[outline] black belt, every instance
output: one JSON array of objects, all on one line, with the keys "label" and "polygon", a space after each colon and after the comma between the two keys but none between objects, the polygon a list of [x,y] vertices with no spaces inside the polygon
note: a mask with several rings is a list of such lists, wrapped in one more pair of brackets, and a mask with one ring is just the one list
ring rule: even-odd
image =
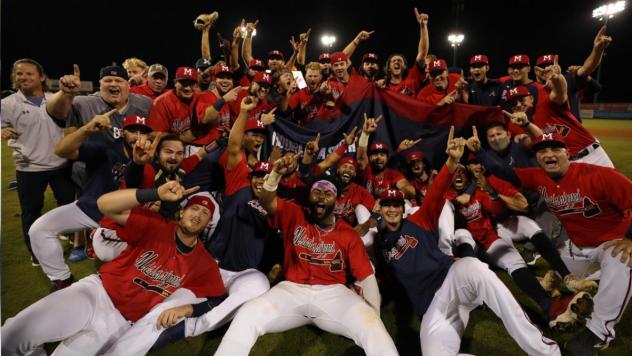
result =
[{"label": "black belt", "polygon": [[572,160],[578,160],[586,156],[595,150],[600,147],[600,143],[596,142],[594,142],[594,143],[581,150],[575,155],[572,158]]}]

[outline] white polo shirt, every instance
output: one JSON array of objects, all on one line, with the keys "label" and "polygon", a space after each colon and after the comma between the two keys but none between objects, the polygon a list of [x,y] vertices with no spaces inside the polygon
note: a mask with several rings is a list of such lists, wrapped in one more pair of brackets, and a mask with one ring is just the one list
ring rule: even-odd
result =
[{"label": "white polo shirt", "polygon": [[8,146],[14,149],[13,156],[16,170],[29,172],[46,171],[56,169],[66,164],[67,160],[54,154],[54,147],[63,137],[63,129],[56,124],[46,111],[46,101],[52,94],[47,92],[39,107],[27,99],[22,92],[20,91],[1,100],[0,120],[2,128],[11,127],[17,131],[19,138],[8,140]]}]

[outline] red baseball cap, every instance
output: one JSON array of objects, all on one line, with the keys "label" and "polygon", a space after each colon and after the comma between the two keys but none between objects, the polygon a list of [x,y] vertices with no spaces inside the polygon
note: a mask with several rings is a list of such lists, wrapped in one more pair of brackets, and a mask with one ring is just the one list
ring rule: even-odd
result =
[{"label": "red baseball cap", "polygon": [[489,61],[487,56],[483,54],[475,54],[477,55],[474,55],[470,58],[469,63],[471,65],[476,64],[480,64],[489,65]]},{"label": "red baseball cap", "polygon": [[226,73],[232,76],[233,72],[228,66],[220,65],[216,65],[214,69],[214,75],[217,76],[218,74],[225,73]]},{"label": "red baseball cap", "polygon": [[466,163],[470,164],[468,163],[480,162],[479,160],[474,153],[470,152],[467,157],[466,159]]},{"label": "red baseball cap", "polygon": [[549,65],[554,64],[557,59],[557,55],[555,54],[546,54],[539,57],[538,58],[536,62],[536,66],[541,67],[545,67]]},{"label": "red baseball cap", "polygon": [[268,59],[272,58],[274,57],[279,58],[282,60],[284,60],[284,56],[283,52],[282,52],[278,50],[272,50],[268,52]]},{"label": "red baseball cap", "polygon": [[428,70],[430,73],[435,72],[442,71],[447,69],[447,64],[445,60],[443,59],[436,59],[432,61],[431,61],[428,66]]},{"label": "red baseball cap", "polygon": [[248,174],[251,176],[257,174],[267,174],[271,172],[273,167],[273,163],[272,162],[262,161],[257,161],[254,166],[252,171]]},{"label": "red baseball cap", "polygon": [[203,194],[197,194],[192,196],[187,200],[185,207],[185,208],[190,206],[193,205],[199,205],[203,206],[207,208],[213,212],[214,210],[214,205],[212,202],[211,198]]},{"label": "red baseball cap", "polygon": [[368,150],[369,154],[371,154],[375,152],[384,152],[388,154],[389,152],[389,148],[387,144],[383,143],[372,143],[374,144],[370,145]]},{"label": "red baseball cap", "polygon": [[550,132],[545,133],[535,138],[534,142],[531,149],[535,152],[539,151],[541,149],[549,147],[556,147],[567,148],[563,136],[555,129]]},{"label": "red baseball cap", "polygon": [[258,70],[263,70],[265,69],[265,65],[263,61],[258,59],[251,59],[248,66],[253,69],[258,68]]},{"label": "red baseball cap", "polygon": [[343,52],[336,52],[330,55],[331,63],[333,64],[342,61],[346,62],[347,60],[348,62],[348,56]]},{"label": "red baseball cap", "polygon": [[266,85],[271,85],[272,83],[272,75],[263,71],[261,71],[256,73],[253,79],[254,82],[268,84]]},{"label": "red baseball cap", "polygon": [[525,65],[529,66],[530,64],[530,60],[528,55],[522,54],[517,54],[510,57],[508,62],[508,66],[519,65]]},{"label": "red baseball cap", "polygon": [[261,131],[266,132],[265,126],[261,120],[254,119],[250,119],[248,120],[247,120],[244,132],[253,131]]},{"label": "red baseball cap", "polygon": [[153,131],[153,129],[148,125],[147,124],[147,120],[144,116],[136,115],[129,115],[124,119],[122,127],[124,129],[130,128],[128,127],[136,126],[144,128],[149,132]]},{"label": "red baseball cap", "polygon": [[379,58],[377,54],[370,52],[366,53],[365,53],[362,58],[362,62],[373,62],[377,63],[379,60]]},{"label": "red baseball cap", "polygon": [[526,86],[516,86],[509,89],[506,93],[506,101],[510,101],[514,99],[531,95],[531,94]]},{"label": "red baseball cap", "polygon": [[183,80],[188,80],[197,81],[198,79],[198,74],[199,74],[197,69],[192,67],[178,67],[176,73],[175,79],[176,81]]},{"label": "red baseball cap", "polygon": [[405,158],[406,161],[409,165],[412,161],[419,160],[423,160],[424,156],[422,152],[417,150],[416,151],[412,151],[407,154]]},{"label": "red baseball cap", "polygon": [[358,168],[358,164],[356,160],[351,156],[343,156],[338,162],[338,167],[342,166],[344,164],[349,164],[353,165],[356,169]]},{"label": "red baseball cap", "polygon": [[318,58],[319,62],[322,63],[330,63],[331,61],[330,54],[328,53],[321,53]]},{"label": "red baseball cap", "polygon": [[380,205],[382,205],[386,202],[397,202],[403,205],[404,203],[404,193],[397,189],[387,189],[381,193],[379,197],[380,201]]}]

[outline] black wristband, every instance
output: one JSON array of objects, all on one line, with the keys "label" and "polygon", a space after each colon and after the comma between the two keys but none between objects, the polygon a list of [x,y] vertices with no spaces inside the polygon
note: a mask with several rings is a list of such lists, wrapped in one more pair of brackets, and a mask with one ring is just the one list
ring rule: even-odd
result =
[{"label": "black wristband", "polygon": [[136,198],[139,203],[143,203],[150,202],[159,201],[160,199],[158,192],[158,189],[154,188],[150,188],[152,189],[137,189],[136,192]]},{"label": "black wristband", "polygon": [[225,100],[221,97],[213,104],[213,108],[218,112],[221,110],[225,103]]}]

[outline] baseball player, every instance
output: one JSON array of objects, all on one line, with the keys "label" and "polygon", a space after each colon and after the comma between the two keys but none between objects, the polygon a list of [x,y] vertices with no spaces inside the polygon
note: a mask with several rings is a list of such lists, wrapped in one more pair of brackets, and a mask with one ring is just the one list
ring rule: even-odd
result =
[{"label": "baseball player", "polygon": [[415,200],[416,206],[421,206],[424,199],[427,194],[427,191],[433,179],[437,172],[433,170],[431,171],[427,161],[421,151],[415,150],[406,153],[405,160],[408,168],[409,180],[415,189],[416,195]]},{"label": "baseball player", "polygon": [[[519,86],[525,86],[533,97],[535,104],[538,100],[538,93],[542,86],[543,85],[530,79],[529,74],[531,71],[530,59],[528,55],[524,54],[516,54],[509,57],[507,68],[508,76],[498,78],[502,84],[501,100],[503,104],[506,104],[508,92],[512,87]],[[508,105],[504,105],[502,106],[509,110]]]},{"label": "baseball player", "polygon": [[465,145],[464,138],[453,138],[454,130],[453,126],[450,131],[447,148],[448,160],[430,187],[424,203],[421,208],[407,219],[403,219],[404,196],[401,192],[391,189],[384,192],[380,200],[380,210],[385,226],[376,240],[386,262],[405,289],[415,309],[416,315],[422,318],[420,334],[422,354],[427,355],[454,355],[459,352],[461,336],[465,329],[470,311],[484,303],[500,317],[509,333],[523,350],[532,355],[560,355],[560,350],[555,342],[544,337],[537,327],[530,322],[508,289],[486,265],[474,258],[464,257],[455,262],[439,250],[435,234],[440,213],[444,205],[443,197],[448,191]]},{"label": "baseball player", "polygon": [[490,66],[488,57],[484,54],[477,54],[470,57],[469,64],[469,72],[471,77],[468,83],[468,90],[469,94],[468,103],[476,105],[495,106],[499,104],[501,95],[501,89],[499,81],[495,79],[488,78],[487,73],[489,72]]},{"label": "baseball player", "polygon": [[96,115],[90,122],[79,129],[65,136],[56,146],[55,153],[61,157],[76,160],[85,163],[87,176],[83,192],[77,201],[54,209],[37,219],[30,228],[29,233],[34,253],[40,262],[43,270],[52,283],[51,291],[66,287],[72,283],[74,279],[68,267],[64,262],[62,247],[57,240],[57,236],[61,233],[73,232],[89,228],[98,228],[98,222],[104,216],[97,207],[96,201],[99,196],[118,188],[131,159],[133,146],[138,138],[151,132],[144,118],[132,115],[123,123],[123,130],[121,134],[124,140],[123,144],[115,144],[98,141],[88,141],[89,137],[112,128],[111,117],[113,110],[103,115]]},{"label": "baseball player", "polygon": [[559,218],[569,237],[560,253],[563,261],[571,272],[579,276],[587,276],[600,268],[601,276],[599,288],[594,298],[594,310],[583,331],[566,344],[566,348],[577,354],[596,355],[599,350],[606,348],[615,336],[614,326],[619,321],[632,294],[632,242],[624,237],[631,221],[629,210],[632,206],[632,181],[614,169],[584,163],[570,162],[570,155],[563,137],[558,131],[539,135],[533,146],[540,168],[513,168],[497,165],[488,160],[484,151],[478,150],[480,143],[476,137],[468,139],[486,168],[496,175],[524,188],[539,191],[544,198],[549,209]]},{"label": "baseball player", "polygon": [[[285,281],[281,282],[259,297],[248,302],[240,308],[218,348],[216,355],[247,355],[259,336],[271,332],[279,332],[309,324],[313,324],[324,330],[349,337],[369,355],[396,355],[397,351],[379,316],[380,298],[376,280],[364,247],[358,234],[341,219],[336,219],[333,212],[339,189],[328,179],[317,180],[310,188],[309,213],[305,213],[300,206],[276,197],[276,189],[281,178],[296,157],[287,156],[276,161],[273,170],[267,177],[259,198],[261,204],[270,216],[270,222],[282,232],[285,249]],[[346,270],[350,272],[362,285],[364,299],[346,287]]]},{"label": "baseball player", "polygon": [[469,93],[467,89],[467,83],[459,73],[448,73],[446,60],[442,59],[436,59],[431,61],[428,67],[428,73],[430,78],[430,82],[418,92],[417,98],[423,102],[437,105],[438,106],[448,105],[456,101],[464,103],[468,102]]},{"label": "baseball player", "polygon": [[179,289],[188,289],[183,293],[199,297],[216,297],[225,294],[217,266],[213,259],[197,241],[199,232],[206,226],[211,216],[208,208],[210,201],[203,197],[189,200],[187,207],[181,211],[180,222],[170,221],[138,205],[157,200],[176,201],[198,188],[186,190],[173,180],[155,189],[140,190],[132,189],[119,190],[101,196],[98,202],[99,210],[124,227],[124,234],[129,246],[118,258],[101,266],[99,273],[86,277],[69,287],[51,294],[25,309],[13,318],[9,318],[2,327],[2,355],[25,355],[43,351],[43,343],[61,341],[54,353],[58,355],[92,355],[101,354],[130,329],[131,323],[137,322],[146,314],[160,314],[164,306],[159,305],[171,296],[183,294]]}]

